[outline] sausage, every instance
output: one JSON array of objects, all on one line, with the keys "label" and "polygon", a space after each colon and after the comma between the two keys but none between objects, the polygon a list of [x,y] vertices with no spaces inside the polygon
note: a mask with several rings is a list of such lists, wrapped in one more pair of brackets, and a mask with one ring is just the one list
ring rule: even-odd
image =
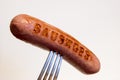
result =
[{"label": "sausage", "polygon": [[68,34],[59,29],[54,26],[47,23],[34,17],[25,14],[22,14],[15,16],[12,20],[10,24],[10,29],[13,35],[18,38],[26,42],[28,42],[39,47],[49,50],[51,50],[59,52],[63,57],[66,60],[75,67],[79,70],[83,72],[84,73],[90,74],[98,72],[100,69],[100,63],[98,59],[93,52],[86,47],[81,43],[74,38]]}]

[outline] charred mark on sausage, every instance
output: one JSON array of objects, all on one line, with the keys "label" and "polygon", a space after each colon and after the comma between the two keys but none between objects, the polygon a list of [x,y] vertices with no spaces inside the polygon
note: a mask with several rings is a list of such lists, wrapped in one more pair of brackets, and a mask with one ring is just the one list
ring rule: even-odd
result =
[{"label": "charred mark on sausage", "polygon": [[84,56],[85,60],[90,60],[91,59],[90,52],[87,50],[85,51],[86,55]]},{"label": "charred mark on sausage", "polygon": [[73,47],[73,51],[76,52],[78,52],[79,48],[79,45],[76,43],[74,43]]},{"label": "charred mark on sausage", "polygon": [[59,44],[63,44],[65,40],[65,37],[63,35],[59,35],[59,39],[58,42]]},{"label": "charred mark on sausage", "polygon": [[65,46],[69,48],[70,48],[73,42],[74,41],[69,40],[71,39],[66,38],[65,42]]},{"label": "charred mark on sausage", "polygon": [[42,36],[48,37],[49,31],[49,29],[48,28],[44,28],[42,32]]},{"label": "charred mark on sausage", "polygon": [[57,39],[58,33],[54,31],[53,32],[52,30],[50,39],[53,41],[55,41]]},{"label": "charred mark on sausage", "polygon": [[81,56],[83,56],[84,50],[84,48],[82,47],[80,47],[80,50],[78,55]]},{"label": "charred mark on sausage", "polygon": [[41,25],[39,24],[35,24],[33,31],[36,33],[40,33],[41,29]]}]

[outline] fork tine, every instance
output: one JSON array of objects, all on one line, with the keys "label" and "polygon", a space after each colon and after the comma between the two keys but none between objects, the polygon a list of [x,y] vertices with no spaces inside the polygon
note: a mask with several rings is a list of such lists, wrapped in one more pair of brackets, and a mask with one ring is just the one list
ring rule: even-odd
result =
[{"label": "fork tine", "polygon": [[60,59],[56,70],[55,75],[53,79],[53,80],[57,80],[57,79],[60,69],[62,62],[62,56],[60,56]]},{"label": "fork tine", "polygon": [[51,72],[48,80],[52,80],[54,74],[57,68],[59,61],[60,57],[60,53],[59,55],[58,53],[55,61]]},{"label": "fork tine", "polygon": [[53,52],[53,54],[52,59],[51,59],[48,67],[45,75],[43,79],[44,80],[46,80],[50,72],[50,70],[54,62],[55,56],[56,56],[56,52]]},{"label": "fork tine", "polygon": [[44,75],[45,71],[47,68],[52,57],[53,53],[53,51],[50,51],[50,52],[45,62],[41,72],[37,80],[42,80],[42,76]]}]

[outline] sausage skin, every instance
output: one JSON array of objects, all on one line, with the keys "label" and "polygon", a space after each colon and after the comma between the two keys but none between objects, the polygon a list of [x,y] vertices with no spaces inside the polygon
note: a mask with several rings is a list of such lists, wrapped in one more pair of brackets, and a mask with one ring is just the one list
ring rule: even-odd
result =
[{"label": "sausage skin", "polygon": [[43,21],[28,15],[24,14],[20,14],[20,15],[15,16],[12,20],[10,24],[10,29],[13,35],[18,38],[26,42],[28,42],[37,46],[40,47],[50,50],[56,51],[60,53],[63,57],[66,60],[70,63],[75,67],[81,71],[85,73],[90,74],[98,72],[100,68],[100,63],[98,59],[95,55],[95,54],[82,44],[74,38],[68,34],[55,27],[54,26],[47,23]]}]

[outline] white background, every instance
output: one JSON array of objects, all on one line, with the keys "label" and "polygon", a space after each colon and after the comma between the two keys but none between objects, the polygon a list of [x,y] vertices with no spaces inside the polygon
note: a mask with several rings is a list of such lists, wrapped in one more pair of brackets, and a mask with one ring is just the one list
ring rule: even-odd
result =
[{"label": "white background", "polygon": [[120,80],[120,62],[119,64],[120,58],[120,0],[0,0],[0,80],[37,80],[37,78],[46,59],[49,52],[37,47],[17,39],[11,34],[9,26],[11,19],[15,16],[22,13],[28,14],[32,16],[36,17],[63,30],[73,36],[82,43],[94,52],[96,56],[100,59],[101,64],[101,68],[99,72],[95,74],[90,75],[86,75],[77,70],[72,66],[69,64],[64,60],[63,61],[58,79],[59,80]]}]

